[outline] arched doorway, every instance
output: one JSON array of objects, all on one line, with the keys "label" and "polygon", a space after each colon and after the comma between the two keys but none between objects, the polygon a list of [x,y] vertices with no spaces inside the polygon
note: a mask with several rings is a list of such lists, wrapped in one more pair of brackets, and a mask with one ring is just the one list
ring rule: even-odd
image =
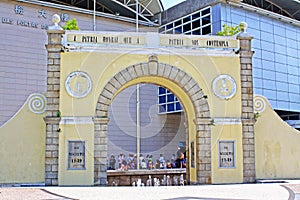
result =
[{"label": "arched doorway", "polygon": [[[192,141],[188,138],[193,134],[195,149],[195,168],[193,171],[195,178],[195,182],[205,184],[211,183],[211,130],[209,124],[210,120],[210,115],[209,106],[206,97],[197,82],[192,77],[182,70],[174,66],[158,62],[156,55],[150,55],[148,63],[139,63],[128,67],[113,76],[106,84],[99,96],[97,103],[94,120],[94,142],[94,177],[95,185],[106,185],[107,181],[107,145],[108,123],[109,122],[108,113],[109,106],[116,95],[125,88],[131,85],[141,83],[151,83],[163,86],[167,88],[175,94],[180,100],[186,111],[187,140]],[[187,168],[187,176],[191,176],[192,169]],[[187,152],[187,157],[190,157],[189,152]],[[190,142],[189,146],[193,144]]]}]

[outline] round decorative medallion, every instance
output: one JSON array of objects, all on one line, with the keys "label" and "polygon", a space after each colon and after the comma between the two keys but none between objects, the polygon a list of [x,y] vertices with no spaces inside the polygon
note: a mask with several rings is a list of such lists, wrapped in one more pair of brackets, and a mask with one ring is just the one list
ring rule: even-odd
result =
[{"label": "round decorative medallion", "polygon": [[218,76],[213,80],[212,87],[215,95],[220,98],[223,99],[229,99],[233,97],[235,95],[236,91],[236,84],[234,80],[231,76],[223,74]]},{"label": "round decorative medallion", "polygon": [[70,95],[73,97],[78,98],[82,98],[88,95],[91,90],[92,86],[92,82],[90,77],[89,77],[87,73],[80,71],[74,71],[68,75],[65,82],[65,86],[68,93]]},{"label": "round decorative medallion", "polygon": [[28,106],[30,111],[36,114],[41,114],[45,112],[46,110],[46,97],[42,94],[34,93],[36,94],[31,94],[28,99]]}]

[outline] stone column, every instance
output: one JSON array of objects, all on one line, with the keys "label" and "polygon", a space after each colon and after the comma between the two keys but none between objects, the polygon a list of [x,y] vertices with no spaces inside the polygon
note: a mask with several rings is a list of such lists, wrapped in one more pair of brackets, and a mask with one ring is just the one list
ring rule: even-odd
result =
[{"label": "stone column", "polygon": [[196,143],[196,155],[197,175],[197,179],[198,183],[203,184],[211,184],[211,175],[212,177],[211,168],[211,135],[210,137],[211,131],[211,126],[210,128],[211,119],[209,118],[198,118],[195,120],[197,128]]},{"label": "stone column", "polygon": [[255,152],[254,129],[254,121],[253,98],[253,88],[252,65],[252,61],[253,51],[251,51],[251,40],[254,38],[246,32],[247,27],[247,23],[241,23],[242,31],[237,37],[240,43],[240,48],[239,52],[240,56],[241,76],[241,86],[242,114],[241,112],[242,118],[242,134],[243,139],[242,143],[243,147],[243,175],[245,183],[250,183],[255,182]]},{"label": "stone column", "polygon": [[94,176],[94,184],[97,185],[107,185],[107,157],[108,129],[108,124],[109,120],[106,116],[102,118],[93,118],[94,124]]},{"label": "stone column", "polygon": [[60,62],[62,46],[62,37],[65,31],[61,30],[47,30],[48,38],[48,44],[45,46],[48,52],[47,65],[47,95],[46,93],[47,101],[47,107],[46,116],[44,120],[46,124],[46,138],[45,161],[45,185],[58,185],[58,175],[59,137],[60,127],[59,129],[60,117],[59,104],[60,82]]}]

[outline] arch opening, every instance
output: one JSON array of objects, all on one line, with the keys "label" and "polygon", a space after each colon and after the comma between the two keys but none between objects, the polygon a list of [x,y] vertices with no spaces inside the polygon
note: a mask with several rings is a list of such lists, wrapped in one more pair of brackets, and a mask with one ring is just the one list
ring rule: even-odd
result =
[{"label": "arch opening", "polygon": [[186,132],[186,149],[187,165],[186,178],[188,182],[195,183],[202,183],[204,184],[211,183],[211,156],[210,133],[211,131],[209,126],[210,116],[208,103],[198,83],[189,75],[179,68],[151,60],[148,63],[141,63],[127,67],[111,78],[99,95],[94,120],[95,133],[94,170],[94,174],[95,184],[103,185],[107,184],[108,140],[109,108],[114,98],[124,89],[134,85],[144,83],[158,85],[166,88],[177,96],[181,103],[184,109],[184,116]]}]

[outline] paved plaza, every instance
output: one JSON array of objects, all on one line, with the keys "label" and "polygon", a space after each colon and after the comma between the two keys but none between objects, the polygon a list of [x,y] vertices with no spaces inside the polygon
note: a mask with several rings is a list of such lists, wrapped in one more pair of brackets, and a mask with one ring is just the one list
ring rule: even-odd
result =
[{"label": "paved plaza", "polygon": [[256,184],[239,184],[217,185],[182,186],[156,187],[4,187],[0,188],[0,199],[11,200],[46,200],[78,199],[83,200],[111,199],[136,200],[155,200],[159,199],[170,200],[294,200],[300,200],[300,180],[286,181],[282,183],[269,183],[271,182]]}]

